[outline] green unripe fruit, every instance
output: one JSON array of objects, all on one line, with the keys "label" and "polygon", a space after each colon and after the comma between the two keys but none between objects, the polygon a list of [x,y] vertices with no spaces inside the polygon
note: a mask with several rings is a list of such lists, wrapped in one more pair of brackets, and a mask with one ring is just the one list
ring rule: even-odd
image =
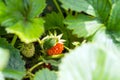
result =
[{"label": "green unripe fruit", "polygon": [[28,58],[32,57],[35,53],[35,48],[33,43],[29,43],[29,44],[22,43],[21,46],[20,50],[23,55]]}]

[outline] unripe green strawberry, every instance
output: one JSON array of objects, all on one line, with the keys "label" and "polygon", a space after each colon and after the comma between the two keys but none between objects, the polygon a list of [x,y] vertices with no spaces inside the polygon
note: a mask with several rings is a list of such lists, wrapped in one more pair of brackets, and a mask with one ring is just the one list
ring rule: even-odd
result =
[{"label": "unripe green strawberry", "polygon": [[35,54],[35,48],[33,43],[29,43],[29,44],[22,43],[21,46],[20,50],[22,54],[26,57],[30,58],[31,57]]}]

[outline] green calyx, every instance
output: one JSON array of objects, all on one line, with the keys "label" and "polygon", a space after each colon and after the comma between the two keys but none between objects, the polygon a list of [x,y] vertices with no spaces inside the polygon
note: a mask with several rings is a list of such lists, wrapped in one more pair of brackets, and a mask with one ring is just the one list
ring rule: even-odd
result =
[{"label": "green calyx", "polygon": [[45,49],[49,49],[55,45],[57,45],[55,44],[59,41],[58,40],[57,38],[48,38],[44,40],[43,47]]}]

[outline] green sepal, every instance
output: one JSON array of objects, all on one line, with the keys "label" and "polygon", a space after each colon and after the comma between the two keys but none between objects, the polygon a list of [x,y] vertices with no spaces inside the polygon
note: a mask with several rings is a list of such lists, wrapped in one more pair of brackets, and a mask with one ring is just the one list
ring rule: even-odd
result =
[{"label": "green sepal", "polygon": [[56,44],[57,40],[58,39],[52,38],[47,38],[49,39],[45,39],[43,44],[43,48],[46,49],[48,49],[52,47]]}]

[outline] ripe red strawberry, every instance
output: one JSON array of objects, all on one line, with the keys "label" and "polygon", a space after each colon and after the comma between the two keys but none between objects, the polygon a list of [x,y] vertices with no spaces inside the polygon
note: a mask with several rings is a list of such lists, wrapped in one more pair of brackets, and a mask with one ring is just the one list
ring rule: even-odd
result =
[{"label": "ripe red strawberry", "polygon": [[43,43],[43,47],[46,53],[51,56],[52,55],[54,55],[61,54],[64,49],[64,44],[62,43],[66,40],[61,39],[62,35],[63,34],[61,34],[57,36],[56,31],[54,34],[50,33],[51,34],[42,39]]},{"label": "ripe red strawberry", "polygon": [[61,54],[64,49],[64,45],[61,43],[57,43],[56,45],[47,50],[48,55],[51,55],[49,56],[54,55]]}]

